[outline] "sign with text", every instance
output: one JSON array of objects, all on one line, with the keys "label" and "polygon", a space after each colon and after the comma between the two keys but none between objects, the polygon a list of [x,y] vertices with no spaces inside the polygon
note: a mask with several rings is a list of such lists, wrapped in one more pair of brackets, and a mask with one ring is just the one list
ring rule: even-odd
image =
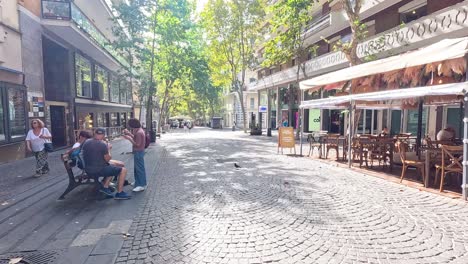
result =
[{"label": "sign with text", "polygon": [[266,113],[268,108],[266,107],[268,106],[259,106],[259,112],[262,113]]},{"label": "sign with text", "polygon": [[294,131],[292,127],[281,127],[279,128],[278,141],[278,148],[294,148],[295,146],[295,140]]},{"label": "sign with text", "polygon": [[308,130],[311,131],[320,131],[320,124],[321,122],[320,109],[309,109],[309,117]]}]

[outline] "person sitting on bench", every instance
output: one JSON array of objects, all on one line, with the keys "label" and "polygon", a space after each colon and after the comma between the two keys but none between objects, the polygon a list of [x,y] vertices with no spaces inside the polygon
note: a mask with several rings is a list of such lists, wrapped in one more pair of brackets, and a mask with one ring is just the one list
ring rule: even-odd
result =
[{"label": "person sitting on bench", "polygon": [[99,177],[104,177],[102,186],[99,191],[112,198],[113,195],[109,185],[113,177],[118,177],[117,193],[115,194],[114,199],[120,200],[132,198],[131,196],[124,192],[123,188],[127,171],[126,167],[119,167],[109,164],[109,162],[112,158],[110,152],[112,145],[104,141],[105,133],[105,128],[97,128],[94,133],[94,137],[92,139],[88,139],[83,145],[82,149],[86,173],[90,176]]},{"label": "person sitting on bench", "polygon": [[84,163],[82,158],[81,149],[82,145],[86,140],[91,138],[92,136],[90,132],[84,130],[79,133],[77,142],[74,144],[70,150],[65,153],[69,155],[71,162],[70,166],[76,166],[83,171],[81,174],[84,174]]}]

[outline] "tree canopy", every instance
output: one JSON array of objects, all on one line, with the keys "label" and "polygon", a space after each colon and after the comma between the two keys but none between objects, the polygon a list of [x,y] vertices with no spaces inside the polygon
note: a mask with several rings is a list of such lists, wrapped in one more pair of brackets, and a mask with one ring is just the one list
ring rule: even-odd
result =
[{"label": "tree canopy", "polygon": [[147,122],[151,121],[154,110],[159,125],[163,125],[169,116],[182,114],[189,115],[194,119],[204,119],[209,109],[212,116],[219,108],[220,88],[211,81],[205,47],[200,29],[193,20],[195,7],[193,2],[185,0],[174,1],[170,0],[129,0],[120,4],[116,9],[118,15],[117,19],[125,27],[115,27],[114,32],[118,39],[114,44],[122,53],[127,55],[133,69],[138,69],[140,82],[136,90],[140,104],[145,106],[147,110]]},{"label": "tree canopy", "polygon": [[201,15],[202,24],[205,32],[209,51],[209,65],[216,84],[225,86],[227,91],[236,93],[242,112],[245,131],[247,129],[245,108],[244,101],[244,92],[246,88],[246,71],[253,65],[254,59],[254,52],[256,40],[260,38],[259,25],[263,22],[264,14],[264,3],[260,0],[209,0],[204,10]]}]

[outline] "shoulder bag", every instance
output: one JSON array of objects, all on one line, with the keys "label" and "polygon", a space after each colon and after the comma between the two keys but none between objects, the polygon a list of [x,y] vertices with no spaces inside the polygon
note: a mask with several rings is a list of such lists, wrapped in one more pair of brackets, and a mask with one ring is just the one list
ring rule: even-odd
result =
[{"label": "shoulder bag", "polygon": [[[44,150],[47,152],[53,152],[53,145],[50,141],[49,139],[44,139],[45,143],[44,144]],[[41,135],[43,134],[43,130],[42,129]]]}]

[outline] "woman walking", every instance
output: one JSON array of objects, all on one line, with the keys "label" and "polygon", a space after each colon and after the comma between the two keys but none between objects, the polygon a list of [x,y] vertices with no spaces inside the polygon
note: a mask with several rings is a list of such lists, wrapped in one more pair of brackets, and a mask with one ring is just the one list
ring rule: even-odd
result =
[{"label": "woman walking", "polygon": [[31,128],[28,133],[26,138],[26,142],[27,150],[35,155],[36,161],[36,172],[33,177],[39,177],[49,172],[49,167],[47,159],[48,158],[48,154],[44,146],[47,141],[51,140],[52,136],[48,129],[47,129],[42,121],[38,119],[33,119],[31,122]]},{"label": "woman walking", "polygon": [[135,180],[133,192],[140,192],[145,190],[147,185],[146,176],[145,166],[144,162],[145,146],[146,140],[145,131],[141,128],[141,124],[139,120],[134,118],[129,119],[127,125],[133,130],[131,132],[125,129],[123,132],[124,134],[124,138],[131,142],[133,147],[134,163],[134,176]]}]

